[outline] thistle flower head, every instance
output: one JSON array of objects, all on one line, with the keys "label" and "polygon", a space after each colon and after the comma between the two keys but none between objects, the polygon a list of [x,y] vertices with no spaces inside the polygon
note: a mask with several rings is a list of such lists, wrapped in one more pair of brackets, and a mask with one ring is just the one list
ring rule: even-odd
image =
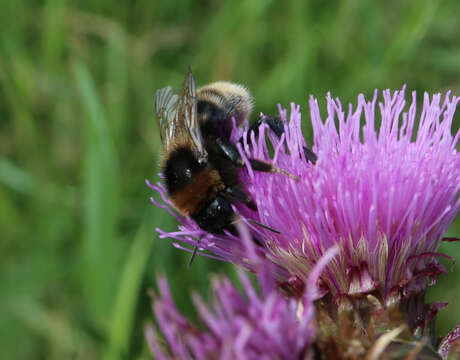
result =
[{"label": "thistle flower head", "polygon": [[[305,159],[303,148],[306,144],[301,129],[300,107],[292,105],[290,114],[280,108],[280,114],[285,124],[285,134],[279,139],[262,125],[257,138],[252,133],[239,149],[246,162],[246,169],[241,171],[240,179],[258,208],[257,213],[240,204],[235,209],[243,220],[250,218],[279,231],[279,235],[263,228],[251,227],[264,246],[257,249],[279,266],[279,272],[287,280],[294,276],[304,282],[317,260],[330,247],[338,244],[341,250],[339,256],[328,264],[328,269],[321,278],[326,291],[335,296],[375,293],[388,303],[410,293],[421,293],[444,269],[439,262],[440,254],[435,253],[442,236],[460,209],[460,156],[456,149],[460,134],[458,130],[452,135],[452,121],[459,98],[437,94],[430,98],[428,94],[424,95],[422,109],[417,116],[416,93],[412,93],[412,102],[407,107],[404,89],[392,93],[388,90],[383,92],[383,100],[377,103],[377,90],[370,102],[360,95],[355,109],[350,104],[346,112],[338,99],[327,96],[327,115],[324,121],[321,117],[317,100],[311,97],[309,103],[314,136],[313,150],[319,158],[314,166]],[[162,236],[174,238],[185,244],[196,244],[196,239],[200,238],[199,246],[209,256],[251,267],[247,260],[240,240],[230,234],[223,236],[206,234],[190,220],[175,214],[181,222],[180,231],[171,233],[160,232]],[[252,171],[248,158],[255,158],[272,162],[278,167],[298,176],[299,182],[284,175]],[[233,140],[244,136],[244,129],[234,127]],[[151,186],[162,194],[164,202],[168,203],[161,185]],[[270,155],[269,142],[273,145],[274,155]]]},{"label": "thistle flower head", "polygon": [[227,277],[212,279],[212,301],[209,306],[196,294],[192,296],[201,323],[201,327],[196,327],[181,315],[174,304],[165,278],[159,278],[160,297],[155,298],[153,306],[157,321],[166,341],[166,346],[161,347],[153,325],[146,326],[146,336],[155,359],[250,359],[306,359],[312,350],[311,345],[314,338],[315,326],[313,322],[314,312],[315,284],[324,266],[338,252],[334,248],[322,258],[309,278],[309,291],[305,292],[301,300],[283,297],[274,285],[270,268],[272,264],[254,254],[249,234],[243,230],[241,232],[252,261],[258,267],[256,272],[261,289],[261,294],[256,290],[245,273],[238,272],[243,291],[238,290]]},{"label": "thistle flower head", "polygon": [[214,300],[211,306],[207,306],[199,296],[194,295],[193,300],[205,330],[193,325],[181,315],[175,307],[164,278],[160,279],[159,283],[161,298],[155,301],[154,312],[170,349],[166,351],[160,347],[153,326],[148,326],[146,330],[148,341],[155,358],[160,360],[176,358],[185,359],[257,359],[270,358],[289,359],[291,354],[295,354],[294,358],[301,358],[302,353],[306,352],[311,344],[313,332],[311,321],[312,311],[305,311],[301,316],[297,318],[298,304],[294,299],[286,300],[275,292],[262,297],[257,294],[246,275],[240,272],[240,278],[245,294],[241,294],[228,278],[213,279],[212,284]]}]

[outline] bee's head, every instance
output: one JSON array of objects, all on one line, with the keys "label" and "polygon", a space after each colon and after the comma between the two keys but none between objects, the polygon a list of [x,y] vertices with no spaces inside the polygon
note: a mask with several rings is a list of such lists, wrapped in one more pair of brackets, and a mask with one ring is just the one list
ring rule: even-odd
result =
[{"label": "bee's head", "polygon": [[248,89],[241,85],[223,81],[211,83],[197,90],[197,105],[198,113],[200,117],[201,129],[205,136],[211,135],[225,139],[230,138],[233,125],[232,118],[235,118],[236,123],[239,127],[246,119],[248,119],[253,108],[253,99]]}]

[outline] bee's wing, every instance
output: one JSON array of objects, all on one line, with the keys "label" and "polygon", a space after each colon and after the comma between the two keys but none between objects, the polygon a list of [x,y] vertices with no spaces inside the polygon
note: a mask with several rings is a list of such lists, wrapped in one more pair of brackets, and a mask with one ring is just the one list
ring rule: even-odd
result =
[{"label": "bee's wing", "polygon": [[190,138],[192,145],[200,156],[206,157],[207,153],[204,147],[203,140],[199,123],[198,116],[196,92],[196,88],[193,76],[189,67],[188,73],[182,87],[181,93],[179,95],[178,100],[177,125],[184,128]]},{"label": "bee's wing", "polygon": [[163,145],[168,148],[172,142],[177,141],[188,143],[202,159],[206,158],[207,153],[204,147],[202,136],[198,121],[197,103],[196,96],[196,88],[193,76],[190,69],[189,69],[180,94],[174,95],[170,86],[159,90],[157,90],[155,98],[155,105],[157,116],[160,120],[160,129]]},{"label": "bee's wing", "polygon": [[177,108],[178,96],[173,93],[172,89],[169,85],[168,87],[162,88],[156,91],[155,98],[155,109],[156,115],[159,121],[160,136],[164,147],[168,148],[175,135],[176,125]]}]

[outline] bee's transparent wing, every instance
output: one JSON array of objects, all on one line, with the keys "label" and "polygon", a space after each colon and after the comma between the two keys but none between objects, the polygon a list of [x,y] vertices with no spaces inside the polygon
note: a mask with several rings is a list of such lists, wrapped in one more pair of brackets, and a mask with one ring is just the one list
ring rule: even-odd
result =
[{"label": "bee's transparent wing", "polygon": [[174,94],[172,89],[169,85],[168,87],[162,88],[156,91],[155,98],[155,111],[159,122],[160,136],[164,147],[169,147],[175,135],[176,129],[177,124],[176,124],[178,96]]},{"label": "bee's transparent wing", "polygon": [[185,128],[191,141],[191,145],[202,158],[206,157],[207,153],[204,147],[201,131],[199,124],[197,107],[196,88],[192,72],[189,67],[187,75],[182,87],[181,93],[179,94],[177,112],[177,122]]},{"label": "bee's transparent wing", "polygon": [[197,103],[196,96],[196,87],[190,68],[179,95],[174,95],[171,87],[167,87],[157,90],[155,97],[155,108],[157,116],[159,120],[161,138],[164,146],[168,148],[173,142],[186,144],[192,147],[200,158],[205,159],[207,155],[203,142],[202,136],[198,121]]}]

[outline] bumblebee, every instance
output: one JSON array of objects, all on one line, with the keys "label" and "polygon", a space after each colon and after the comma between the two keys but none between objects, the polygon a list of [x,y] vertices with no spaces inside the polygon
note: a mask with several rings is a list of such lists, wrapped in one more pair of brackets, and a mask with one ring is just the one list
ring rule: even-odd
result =
[{"label": "bumblebee", "polygon": [[[160,134],[163,146],[163,154],[161,164],[166,188],[171,201],[179,212],[192,218],[205,231],[218,234],[226,230],[236,234],[234,223],[238,220],[232,208],[233,203],[240,202],[256,211],[256,205],[238,180],[238,172],[245,164],[238,151],[236,144],[230,140],[234,118],[237,125],[241,125],[244,120],[248,118],[253,108],[253,100],[248,90],[243,86],[227,82],[216,82],[197,89],[191,70],[189,69],[179,95],[174,94],[170,86],[157,90],[155,96],[155,109],[159,124]],[[293,176],[269,163],[255,159],[248,159],[252,168],[256,171],[284,173],[289,176]],[[265,121],[279,137],[284,129],[280,120],[272,117],[265,117],[254,124],[250,129],[256,131],[261,122]],[[311,160],[315,160],[313,153],[309,150]]]}]

